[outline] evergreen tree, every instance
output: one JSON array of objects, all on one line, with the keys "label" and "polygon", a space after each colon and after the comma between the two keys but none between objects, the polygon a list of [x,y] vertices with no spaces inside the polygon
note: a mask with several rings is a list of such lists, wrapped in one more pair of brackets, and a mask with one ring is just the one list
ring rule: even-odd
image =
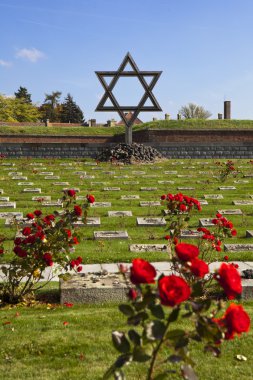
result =
[{"label": "evergreen tree", "polygon": [[62,106],[60,116],[61,122],[66,123],[82,123],[84,118],[83,112],[82,111],[78,105],[73,101],[73,97],[69,94],[67,94],[67,96],[61,106]]},{"label": "evergreen tree", "polygon": [[20,86],[18,90],[13,94],[15,94],[15,98],[17,99],[21,99],[26,103],[31,104],[32,102],[31,98],[31,94],[29,94],[27,89],[24,87]]}]

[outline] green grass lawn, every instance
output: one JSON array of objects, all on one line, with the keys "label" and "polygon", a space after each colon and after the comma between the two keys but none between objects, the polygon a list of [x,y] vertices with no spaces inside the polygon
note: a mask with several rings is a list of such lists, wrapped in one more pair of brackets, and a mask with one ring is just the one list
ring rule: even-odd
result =
[{"label": "green grass lawn", "polygon": [[[0,357],[0,380],[28,380],[32,379],[47,380],[61,380],[65,379],[72,380],[92,380],[101,379],[104,372],[113,362],[117,358],[117,353],[112,346],[110,336],[112,330],[126,331],[125,320],[121,313],[117,309],[117,305],[86,305],[69,308],[56,305],[47,305],[43,306],[7,308],[1,310],[0,319],[1,342]],[[253,336],[252,332],[241,337],[222,344],[222,355],[218,360],[210,354],[204,354],[201,347],[196,345],[192,346],[192,356],[196,363],[196,371],[200,380],[214,380],[218,378],[226,380],[247,380],[252,379],[252,359]],[[126,373],[129,380],[145,379],[145,364],[140,365],[131,365],[127,367]],[[253,302],[243,304],[248,313],[253,317]],[[239,354],[246,356],[248,361],[238,361],[235,357]],[[181,379],[178,375],[173,375],[170,379]],[[185,321],[184,328],[191,328]],[[65,327],[64,322],[69,322]]]},{"label": "green grass lawn", "polygon": [[[20,135],[25,134],[34,135],[76,135],[80,136],[95,135],[111,135],[124,133],[125,128],[121,126],[113,127],[91,127],[91,128],[82,126],[70,127],[65,126],[63,127],[54,126],[50,127],[38,126],[0,126],[0,134],[16,134]],[[189,119],[187,120],[161,120],[144,123],[133,127],[133,131],[136,131],[144,129],[214,129],[253,129],[253,120],[211,120]]]}]

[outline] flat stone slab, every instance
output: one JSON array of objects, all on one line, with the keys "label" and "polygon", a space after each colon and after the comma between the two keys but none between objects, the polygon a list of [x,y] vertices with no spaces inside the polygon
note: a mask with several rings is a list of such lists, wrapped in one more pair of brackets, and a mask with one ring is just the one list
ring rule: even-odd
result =
[{"label": "flat stone slab", "polygon": [[[180,232],[180,236],[178,237],[188,239],[190,238],[194,238],[197,239],[201,237],[203,234],[203,232],[200,232],[196,230],[188,230],[184,229],[186,230],[181,230]],[[174,232],[174,230],[171,230],[172,235]]]},{"label": "flat stone slab", "polygon": [[107,182],[103,182],[97,181],[99,182],[91,182],[92,187],[93,186],[100,185],[104,186],[108,183]]},{"label": "flat stone slab", "polygon": [[80,192],[80,188],[72,187],[70,188],[63,188],[62,191],[63,192],[70,190],[70,189],[75,191],[76,192]]},{"label": "flat stone slab", "polygon": [[46,196],[42,195],[44,196],[36,196],[32,197],[32,201],[42,201],[40,202],[45,201],[51,201],[51,196]]},{"label": "flat stone slab", "polygon": [[219,194],[207,194],[203,196],[205,197],[203,198],[208,199],[223,199],[223,195]]},{"label": "flat stone slab", "polygon": [[0,189],[0,194],[4,194],[4,190],[2,189]]},{"label": "flat stone slab", "polygon": [[217,188],[220,190],[236,190],[236,187],[232,186],[221,186]]},{"label": "flat stone slab", "polygon": [[92,204],[90,204],[90,207],[96,207],[94,208],[105,207],[111,207],[111,202],[95,202]]},{"label": "flat stone slab", "polygon": [[89,166],[97,166],[97,163],[95,162],[84,162],[84,165]]},{"label": "flat stone slab", "polygon": [[43,172],[39,172],[38,175],[43,176],[53,176],[54,174],[55,173],[51,172],[41,171]]},{"label": "flat stone slab", "polygon": [[246,184],[250,182],[246,180],[245,180],[235,180],[234,183],[239,184]]},{"label": "flat stone slab", "polygon": [[129,284],[126,284],[122,274],[114,273],[108,273],[105,271],[100,274],[101,275],[96,274],[74,275],[70,280],[64,281],[60,278],[60,301],[62,305],[66,302],[75,304],[79,303],[83,304],[88,303],[88,304],[109,302],[119,302],[126,301],[128,297],[127,296],[128,288]]},{"label": "flat stone slab", "polygon": [[140,206],[143,207],[152,207],[161,206],[161,203],[158,201],[140,201]]},{"label": "flat stone slab", "polygon": [[184,190],[182,191],[187,190],[195,190],[195,188],[193,187],[177,187],[177,190]]},{"label": "flat stone slab", "polygon": [[24,188],[22,191],[26,193],[41,193],[41,188]]},{"label": "flat stone slab", "polygon": [[103,171],[104,174],[109,175],[115,175],[115,171]]},{"label": "flat stone slab", "polygon": [[54,182],[53,185],[56,186],[69,186],[69,182]]},{"label": "flat stone slab", "polygon": [[218,210],[218,214],[219,213],[223,215],[241,215],[244,213],[239,209],[228,209],[224,210]]},{"label": "flat stone slab", "polygon": [[214,222],[213,224],[212,221],[215,218],[202,218],[200,219],[199,220],[199,226],[204,227],[208,227],[215,226]]},{"label": "flat stone slab", "polygon": [[252,299],[253,299],[253,279],[242,279],[242,291],[241,298],[245,300]]},{"label": "flat stone slab", "polygon": [[142,187],[141,186],[140,191],[157,191],[157,187]]},{"label": "flat stone slab", "polygon": [[[30,220],[26,218],[14,218],[16,219],[11,218],[7,218],[5,222],[5,227],[9,227],[14,224],[14,221],[20,226],[24,227],[32,225],[32,223],[35,221],[31,220]],[[21,236],[23,236],[22,234]]]},{"label": "flat stone slab", "polygon": [[207,200],[199,200],[199,203],[202,205],[208,205],[208,204]]},{"label": "flat stone slab", "polygon": [[23,213],[21,212],[0,212],[0,219],[16,218],[23,218]]},{"label": "flat stone slab", "polygon": [[60,176],[57,176],[54,175],[50,176],[45,176],[44,179],[47,180],[56,180],[60,179]]},{"label": "flat stone slab", "polygon": [[25,180],[29,179],[25,176],[14,176],[10,178],[13,180]]},{"label": "flat stone slab", "polygon": [[246,230],[246,238],[253,238],[253,230]]},{"label": "flat stone slab", "polygon": [[3,208],[16,208],[16,202],[2,202],[4,203],[0,203],[0,209]]},{"label": "flat stone slab", "polygon": [[22,172],[12,171],[10,172],[8,172],[8,176],[21,176],[24,174]]},{"label": "flat stone slab", "polygon": [[137,220],[137,225],[142,227],[145,226],[165,226],[166,224],[166,220],[164,218],[160,218],[142,217],[138,217]]},{"label": "flat stone slab", "polygon": [[131,174],[136,175],[140,175],[141,176],[146,174],[146,172],[144,171],[132,171]]},{"label": "flat stone slab", "polygon": [[95,240],[103,240],[120,239],[128,239],[128,235],[127,231],[94,231],[94,236]]},{"label": "flat stone slab", "polygon": [[74,223],[73,224],[74,227],[83,227],[96,226],[100,226],[101,224],[101,222],[100,217],[89,217],[86,219],[86,223],[85,223],[81,220],[79,220]]},{"label": "flat stone slab", "polygon": [[102,190],[107,191],[120,191],[121,190],[120,187],[106,187]]},{"label": "flat stone slab", "polygon": [[224,244],[224,251],[236,252],[245,251],[253,252],[253,244]]},{"label": "flat stone slab", "polygon": [[174,184],[175,182],[174,181],[166,180],[160,180],[159,179],[158,184]]},{"label": "flat stone slab", "polygon": [[164,174],[167,175],[175,175],[179,172],[175,170],[171,171],[164,171]]},{"label": "flat stone slab", "polygon": [[81,174],[80,179],[93,179],[96,177],[93,175],[82,175]]},{"label": "flat stone slab", "polygon": [[248,173],[247,175],[247,173],[242,176],[245,178],[252,178],[253,176],[253,174],[252,173]]},{"label": "flat stone slab", "polygon": [[194,176],[192,175],[185,175],[181,174],[183,175],[177,175],[178,178],[191,178]]},{"label": "flat stone slab", "polygon": [[124,181],[123,184],[126,185],[138,185],[139,183],[139,181]]},{"label": "flat stone slab", "polygon": [[116,176],[113,176],[113,178],[118,179],[122,179],[129,178],[129,176],[127,175],[120,175]]},{"label": "flat stone slab", "polygon": [[5,197],[7,196],[1,197],[0,195],[0,202],[9,202],[9,197]]},{"label": "flat stone slab", "polygon": [[60,163],[60,166],[72,166],[72,163]]},{"label": "flat stone slab", "polygon": [[165,244],[132,244],[129,246],[129,250],[132,252],[159,252],[170,253],[171,251],[169,246]]},{"label": "flat stone slab", "polygon": [[247,200],[236,200],[231,202],[233,203],[231,204],[238,205],[253,205],[253,201]]},{"label": "flat stone slab", "polygon": [[124,200],[133,200],[141,198],[138,196],[140,195],[125,195],[121,196],[121,199]]},{"label": "flat stone slab", "polygon": [[19,181],[18,186],[32,186],[35,184],[32,182],[20,182]]},{"label": "flat stone slab", "polygon": [[63,203],[60,201],[42,201],[41,204],[42,206],[47,207],[63,207]]},{"label": "flat stone slab", "polygon": [[131,217],[132,215],[132,211],[108,211],[108,216],[111,217]]},{"label": "flat stone slab", "polygon": [[86,175],[87,174],[86,171],[75,171],[74,174],[79,175]]}]

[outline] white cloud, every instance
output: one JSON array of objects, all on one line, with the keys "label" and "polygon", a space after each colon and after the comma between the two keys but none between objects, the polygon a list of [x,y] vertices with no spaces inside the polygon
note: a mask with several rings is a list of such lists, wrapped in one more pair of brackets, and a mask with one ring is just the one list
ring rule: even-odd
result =
[{"label": "white cloud", "polygon": [[17,51],[16,56],[18,58],[23,58],[33,63],[34,63],[43,58],[45,58],[45,54],[37,49],[36,48],[26,49],[28,48],[24,48]]},{"label": "white cloud", "polygon": [[2,60],[1,58],[0,60],[0,66],[7,67],[9,67],[13,64],[11,62]]}]

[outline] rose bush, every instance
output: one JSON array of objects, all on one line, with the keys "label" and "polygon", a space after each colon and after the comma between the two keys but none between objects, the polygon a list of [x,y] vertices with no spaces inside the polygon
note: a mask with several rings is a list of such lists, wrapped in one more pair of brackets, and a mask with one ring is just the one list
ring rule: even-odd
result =
[{"label": "rose bush", "polygon": [[[65,272],[65,274],[60,275],[63,279],[67,279],[67,274],[71,269],[79,273],[82,269],[82,257],[73,258],[74,247],[79,241],[77,229],[72,226],[82,216],[84,223],[86,220],[89,204],[94,202],[95,198],[91,195],[87,195],[87,201],[82,205],[77,205],[75,198],[75,190],[70,189],[65,191],[63,198],[64,208],[63,212],[56,211],[52,214],[43,214],[42,210],[37,209],[27,214],[26,219],[22,223],[28,224],[22,227],[17,220],[18,233],[14,241],[14,246],[13,250],[14,256],[9,265],[1,267],[4,275],[1,291],[2,301],[10,303],[16,303],[21,301],[32,295],[37,290],[46,285],[53,277],[57,271]],[[45,268],[50,268],[48,278],[44,277]],[[40,281],[43,280],[43,285]]]}]

